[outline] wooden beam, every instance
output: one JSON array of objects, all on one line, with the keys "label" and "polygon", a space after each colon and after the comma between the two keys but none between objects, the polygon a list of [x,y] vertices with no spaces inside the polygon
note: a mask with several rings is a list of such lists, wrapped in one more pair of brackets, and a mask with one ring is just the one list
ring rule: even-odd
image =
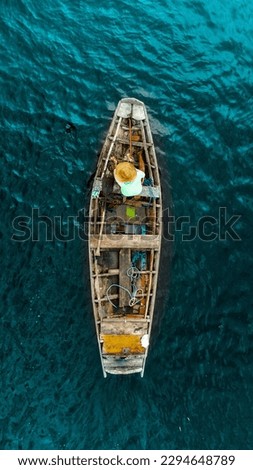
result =
[{"label": "wooden beam", "polygon": [[98,274],[99,275],[95,274],[91,275],[94,277],[98,276],[100,279],[100,277],[104,277],[117,276],[119,273],[119,269],[112,269],[107,272]]},{"label": "wooden beam", "polygon": [[[139,322],[137,323],[145,322],[145,323],[149,322],[149,318],[145,319],[137,314],[137,315],[130,317],[130,315],[126,315],[124,318],[124,321],[128,322],[126,323],[133,322]],[[122,317],[120,318],[113,318],[113,322],[115,323],[119,322],[120,324],[122,321]],[[104,319],[103,317],[103,322],[111,322],[112,320],[112,318],[106,317]]]},{"label": "wooden beam", "polygon": [[104,202],[104,205],[102,211],[102,219],[100,227],[99,237],[98,242],[96,249],[95,256],[98,257],[100,256],[100,243],[102,235],[104,225],[106,210],[106,202]]},{"label": "wooden beam", "polygon": [[113,334],[118,335],[122,334],[129,335],[143,335],[147,334],[148,328],[148,323],[147,321],[143,322],[136,320],[132,322],[127,321],[123,320],[116,322],[112,319],[109,320],[111,321],[104,322],[104,320],[101,324],[101,333],[103,334],[107,334],[111,335]]},{"label": "wooden beam", "polygon": [[122,117],[119,118],[119,119],[115,133],[115,134],[112,141],[106,158],[103,171],[102,172],[101,179],[103,179],[107,166],[110,156],[112,152],[113,147],[117,138],[117,137],[121,123],[122,119]]},{"label": "wooden beam", "polygon": [[150,256],[150,269],[149,282],[148,287],[147,298],[145,312],[145,318],[147,317],[149,306],[150,301],[151,291],[152,286],[154,277],[153,276],[152,274],[154,261],[154,250],[152,250]]},{"label": "wooden beam", "polygon": [[118,299],[118,294],[113,294],[102,298],[96,299],[96,297],[94,301],[97,302],[108,301],[110,298],[110,300],[114,300]]},{"label": "wooden beam", "polygon": [[160,247],[160,235],[131,235],[115,234],[117,235],[109,234],[102,234],[101,237],[97,235],[91,236],[90,243],[90,248],[97,250],[99,245],[99,249],[114,249],[129,248],[138,250],[139,249],[145,250],[150,249],[158,250]]},{"label": "wooden beam", "polygon": [[119,288],[119,307],[122,307],[129,306],[130,298],[129,293],[124,289],[127,289],[130,293],[131,291],[131,280],[129,276],[127,275],[127,271],[131,266],[131,250],[128,248],[124,248],[119,250],[119,285],[125,288]]},{"label": "wooden beam", "polygon": [[131,367],[124,368],[114,367],[109,367],[109,366],[105,368],[106,372],[110,373],[111,374],[128,375],[126,374],[141,373],[141,375],[143,371],[143,367],[139,368]]},{"label": "wooden beam", "polygon": [[[144,147],[145,154],[149,172],[149,177],[151,178],[153,177],[153,173],[152,172],[150,158],[149,153],[147,148],[148,144],[146,140],[146,137],[144,128],[143,121],[141,121],[141,126],[142,136]],[[151,144],[150,144],[151,146],[153,145]]]},{"label": "wooden beam", "polygon": [[[128,139],[118,138],[117,137],[116,142],[126,145],[129,145],[129,141]],[[132,141],[132,146],[141,147],[145,146],[144,145],[142,141]],[[153,145],[153,144],[146,142],[146,146],[148,147],[152,147]],[[112,137],[109,137],[110,140],[112,140]]]}]

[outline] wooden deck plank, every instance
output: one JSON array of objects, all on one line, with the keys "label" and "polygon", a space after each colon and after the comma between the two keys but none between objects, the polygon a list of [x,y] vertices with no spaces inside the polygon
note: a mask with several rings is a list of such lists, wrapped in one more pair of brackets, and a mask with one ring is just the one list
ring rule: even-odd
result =
[{"label": "wooden deck plank", "polygon": [[[148,284],[147,301],[146,299],[145,313],[145,319],[147,316],[149,307],[150,297],[153,281],[153,276],[150,272]],[[150,260],[150,267],[152,273],[154,261],[154,250],[151,251]]]},{"label": "wooden deck plank", "polygon": [[144,126],[142,120],[141,122],[141,126],[142,136],[144,147],[145,154],[146,160],[148,166],[149,174],[149,178],[152,178],[153,175],[151,166],[149,153],[148,150],[148,143],[147,143],[145,131]]},{"label": "wooden deck plank", "polygon": [[126,364],[129,366],[134,363],[138,362],[140,366],[143,360],[143,355],[140,354],[134,355],[135,354],[123,357],[122,358],[117,355],[113,356],[114,355],[103,355],[102,357],[105,364],[112,365],[112,364],[117,365],[117,363],[121,362]]},{"label": "wooden deck plank", "polygon": [[[124,316],[124,321],[128,322],[126,323],[133,322],[138,322],[138,323],[150,321],[148,319],[144,319],[144,316],[140,316],[139,314],[135,315],[132,315],[128,314],[125,318]],[[110,322],[113,320],[114,323],[118,322],[122,322],[122,316],[121,318],[117,318],[117,317],[112,319],[112,318],[105,317],[104,319],[103,317],[103,322]]]},{"label": "wooden deck plank", "polygon": [[[108,249],[112,248],[121,249],[122,247],[127,248],[135,249],[137,250],[141,248],[142,250],[149,249],[160,249],[160,235],[128,235],[118,234],[114,235],[110,234],[103,234],[100,240],[100,249]],[[97,249],[99,237],[95,235],[90,238],[90,247],[93,249]]]},{"label": "wooden deck plank", "polygon": [[105,369],[107,373],[113,374],[124,375],[136,373],[143,373],[143,366],[139,368],[132,367],[126,368],[121,368],[109,367]]},{"label": "wooden deck plank", "polygon": [[128,248],[124,248],[119,251],[119,285],[125,288],[119,288],[119,307],[129,306],[130,297],[129,294],[125,289],[127,289],[130,293],[131,291],[131,280],[129,276],[127,275],[127,271],[131,266],[131,250]]},{"label": "wooden deck plank", "polygon": [[147,334],[148,328],[148,322],[129,321],[121,320],[120,322],[116,322],[112,320],[110,321],[104,322],[104,320],[101,324],[101,333],[104,334],[108,334],[110,335],[115,334],[138,335],[142,335]]},{"label": "wooden deck plank", "polygon": [[138,121],[143,120],[145,120],[145,115],[144,106],[141,104],[133,104],[132,114],[133,118],[134,119]]},{"label": "wooden deck plank", "polygon": [[142,367],[144,358],[144,354],[138,354],[140,355],[131,356],[127,356],[122,358],[118,356],[109,355],[105,356],[103,356],[103,362],[106,369],[109,367],[111,368],[113,367],[118,368],[133,368]]},{"label": "wooden deck plank", "polygon": [[[129,145],[129,140],[118,137],[116,140],[116,142],[124,145]],[[144,145],[143,142],[137,141],[133,141],[132,143],[133,147],[138,147],[143,148]],[[148,148],[153,146],[153,144],[148,142],[146,142],[146,145]],[[113,140],[113,137],[109,136],[108,138],[110,141]]]},{"label": "wooden deck plank", "polygon": [[129,118],[131,114],[131,109],[132,107],[130,103],[126,102],[121,102],[118,107],[117,110],[117,115],[120,117],[125,118]]}]

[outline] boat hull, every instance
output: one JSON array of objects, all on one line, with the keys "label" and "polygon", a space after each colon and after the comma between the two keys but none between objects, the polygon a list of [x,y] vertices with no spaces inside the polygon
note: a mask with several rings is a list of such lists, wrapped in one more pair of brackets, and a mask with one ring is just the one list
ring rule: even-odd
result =
[{"label": "boat hull", "polygon": [[[139,373],[143,377],[148,352],[155,305],[161,247],[162,227],[162,200],[159,173],[153,140],[146,108],[142,102],[133,98],[126,98],[119,101],[98,160],[97,169],[93,184],[89,212],[89,257],[92,303],[100,356],[104,378],[109,374],[130,374]],[[124,161],[132,163],[136,168],[143,169],[145,174],[141,193],[138,197],[126,198],[122,196],[120,187],[115,181],[113,172],[115,164]]]}]

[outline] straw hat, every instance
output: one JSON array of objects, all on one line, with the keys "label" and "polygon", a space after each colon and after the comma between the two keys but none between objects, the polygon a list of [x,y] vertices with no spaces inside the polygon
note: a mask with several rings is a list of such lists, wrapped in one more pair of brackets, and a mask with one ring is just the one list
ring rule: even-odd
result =
[{"label": "straw hat", "polygon": [[117,165],[114,173],[116,180],[117,180],[121,183],[130,182],[134,180],[137,174],[137,171],[133,164],[128,162],[122,162]]}]

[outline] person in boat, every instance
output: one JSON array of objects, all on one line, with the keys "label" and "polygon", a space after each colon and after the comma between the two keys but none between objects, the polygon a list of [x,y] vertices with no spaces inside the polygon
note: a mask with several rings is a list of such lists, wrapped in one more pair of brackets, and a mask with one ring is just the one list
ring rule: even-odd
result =
[{"label": "person in boat", "polygon": [[116,181],[120,186],[122,195],[126,197],[130,197],[139,195],[142,191],[142,184],[145,174],[142,170],[137,169],[132,163],[128,162],[121,162],[117,164],[117,165],[114,171],[114,177]]},{"label": "person in boat", "polygon": [[115,162],[116,166],[114,170],[114,177],[116,181],[119,185],[121,189],[121,192],[124,197],[129,197],[138,196],[142,191],[142,184],[144,180],[145,176],[145,165],[140,151],[138,155],[139,157],[139,169],[136,168],[133,163],[128,161],[124,161],[119,163]]}]

